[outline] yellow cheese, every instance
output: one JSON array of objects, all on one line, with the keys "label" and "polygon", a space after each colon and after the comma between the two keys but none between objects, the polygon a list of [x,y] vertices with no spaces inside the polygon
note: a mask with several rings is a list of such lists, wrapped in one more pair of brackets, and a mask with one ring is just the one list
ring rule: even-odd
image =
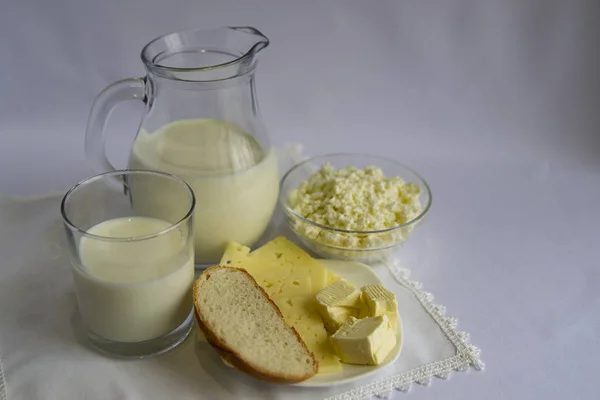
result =
[{"label": "yellow cheese", "polygon": [[326,332],[324,335],[320,335],[318,339],[312,340],[309,339],[305,341],[309,350],[314,354],[319,366],[318,374],[324,374],[341,372],[343,366],[334,352]]},{"label": "yellow cheese", "polygon": [[[285,263],[291,266],[293,271],[296,275],[295,279],[301,275],[310,276],[311,285],[306,294],[312,293],[316,293],[322,289],[327,285],[328,275],[329,271],[307,253],[290,241],[284,237],[278,237],[251,253],[249,257],[258,258],[265,261],[272,260],[277,260],[279,265]],[[294,283],[292,279],[289,283]]]},{"label": "yellow cheese", "polygon": [[279,262],[285,262],[290,263],[307,260],[313,260],[310,256],[295,244],[284,237],[280,236],[272,240],[254,251],[250,255],[251,257],[258,258],[266,262],[270,261]]},{"label": "yellow cheese", "polygon": [[336,275],[333,271],[327,269],[326,282],[325,286],[328,286],[341,279],[340,277]]},{"label": "yellow cheese", "polygon": [[223,256],[219,265],[243,268],[253,276],[262,274],[278,267],[289,267],[289,265],[282,260],[274,259],[266,259],[254,256],[254,252],[250,254],[250,248],[247,247],[231,241],[227,246]]},{"label": "yellow cheese", "polygon": [[228,244],[220,265],[244,268],[250,273],[276,304],[279,308],[287,323],[295,328],[319,362],[319,373],[332,373],[341,371],[341,365],[330,344],[328,335],[321,318],[316,308],[315,295],[331,283],[338,281],[339,277],[312,258],[307,253],[284,237],[278,237],[252,252],[249,248],[232,242]]},{"label": "yellow cheese", "polygon": [[278,296],[282,291],[283,284],[291,273],[291,268],[287,267],[281,267],[279,268],[271,268],[270,270],[253,274],[252,272],[251,274],[257,282],[265,291],[270,297]]},{"label": "yellow cheese", "polygon": [[221,260],[221,265],[245,268],[257,281],[262,288],[272,297],[291,297],[303,295],[315,294],[326,286],[329,279],[340,279],[328,270],[293,243],[284,237],[278,237],[252,252],[246,247],[233,242],[229,243]]},{"label": "yellow cheese", "polygon": [[284,318],[290,325],[294,326],[303,339],[309,340],[315,340],[326,334],[321,319],[314,309],[314,300],[309,295],[289,298],[279,297],[273,300],[280,310]]},{"label": "yellow cheese", "polygon": [[304,271],[299,271],[296,269],[292,269],[290,273],[286,278],[283,283],[280,289],[278,294],[273,297],[278,297],[280,296],[285,297],[308,296],[311,292],[311,277],[307,275]]},{"label": "yellow cheese", "polygon": [[361,288],[362,296],[363,301],[367,304],[370,316],[376,316],[381,315],[387,312],[397,312],[397,301],[395,295],[388,290],[382,285],[368,285]]},{"label": "yellow cheese", "polygon": [[321,319],[315,309],[315,299],[311,296],[303,296],[299,297],[288,298],[278,297],[273,300],[280,310],[287,323],[295,328],[300,336],[306,344],[308,348],[315,356],[319,364],[319,374],[332,373],[341,371],[341,365],[334,353]]},{"label": "yellow cheese", "polygon": [[334,350],[342,362],[351,364],[368,365],[377,365],[384,361],[396,344],[396,336],[390,325],[386,314],[380,316],[358,319],[351,317],[335,334],[331,336],[331,343]]},{"label": "yellow cheese", "polygon": [[220,265],[225,266],[229,266],[240,267],[242,260],[246,259],[250,251],[250,248],[239,244],[235,242],[229,242],[226,247],[225,251],[220,262]]},{"label": "yellow cheese", "polygon": [[311,294],[315,294],[327,286],[327,282],[329,271],[319,263],[314,260],[311,262],[302,261],[298,263],[298,270],[301,271],[309,276],[311,281]]}]

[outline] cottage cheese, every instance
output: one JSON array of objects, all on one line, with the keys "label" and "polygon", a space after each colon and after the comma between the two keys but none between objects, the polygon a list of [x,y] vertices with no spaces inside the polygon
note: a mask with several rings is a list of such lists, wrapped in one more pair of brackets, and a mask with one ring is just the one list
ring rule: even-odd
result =
[{"label": "cottage cheese", "polygon": [[291,210],[306,219],[329,228],[346,231],[360,231],[356,233],[338,232],[320,228],[298,220],[295,228],[299,233],[309,238],[334,247],[350,249],[362,249],[387,246],[401,241],[412,227],[410,226],[384,233],[368,233],[372,231],[380,231],[401,226],[417,217],[422,209],[419,199],[421,189],[418,184],[406,182],[398,177],[386,177],[380,167],[370,166],[363,169],[348,167],[337,170],[327,163],[289,194],[287,201]]}]

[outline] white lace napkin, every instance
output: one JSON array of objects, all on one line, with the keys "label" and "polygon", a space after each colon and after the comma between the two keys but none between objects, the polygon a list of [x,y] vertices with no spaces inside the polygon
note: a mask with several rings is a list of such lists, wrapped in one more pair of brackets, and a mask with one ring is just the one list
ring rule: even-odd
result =
[{"label": "white lace napkin", "polygon": [[[103,400],[110,399],[153,400],[172,398],[185,399],[229,399],[233,398],[256,399],[367,399],[372,396],[386,397],[394,389],[408,391],[413,383],[428,384],[433,377],[446,378],[453,370],[482,369],[478,349],[468,343],[468,335],[456,329],[456,320],[445,316],[444,307],[434,304],[432,295],[423,291],[420,284],[409,279],[408,271],[393,262],[373,266],[377,274],[397,296],[404,329],[404,346],[398,360],[377,374],[351,384],[314,389],[274,385],[257,381],[225,366],[214,352],[193,335],[179,348],[161,357],[133,361],[117,360],[100,355],[88,347],[79,332],[79,319],[59,212],[60,196],[30,199],[12,199],[0,196],[0,400],[75,399]],[[285,232],[276,221],[266,238]]]}]

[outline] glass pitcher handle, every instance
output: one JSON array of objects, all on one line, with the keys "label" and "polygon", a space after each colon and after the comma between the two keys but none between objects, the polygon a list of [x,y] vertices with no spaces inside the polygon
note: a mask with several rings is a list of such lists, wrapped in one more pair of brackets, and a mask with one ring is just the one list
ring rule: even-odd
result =
[{"label": "glass pitcher handle", "polygon": [[85,152],[87,160],[95,173],[100,173],[115,170],[106,155],[105,146],[106,137],[105,127],[111,111],[118,103],[127,100],[137,99],[146,102],[146,86],[144,78],[130,78],[115,82],[105,88],[95,99],[91,109],[86,129],[85,144]]}]

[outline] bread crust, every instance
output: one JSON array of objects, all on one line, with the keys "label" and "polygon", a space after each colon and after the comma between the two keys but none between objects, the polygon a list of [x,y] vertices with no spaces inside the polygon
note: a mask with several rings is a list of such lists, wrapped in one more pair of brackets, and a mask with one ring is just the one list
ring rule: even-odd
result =
[{"label": "bread crust", "polygon": [[[219,354],[224,359],[236,368],[245,373],[258,379],[269,382],[281,384],[288,384],[301,382],[315,375],[318,371],[318,363],[314,355],[308,348],[294,327],[287,324],[277,305],[273,302],[264,290],[246,270],[242,268],[219,266],[213,266],[205,270],[198,278],[194,284],[193,289],[193,298],[195,314],[198,325],[204,334],[208,342]],[[278,316],[293,333],[299,342],[310,356],[312,360],[312,371],[304,376],[292,376],[284,374],[274,375],[255,365],[249,360],[243,359],[239,353],[228,347],[220,337],[213,332],[197,306],[198,293],[203,277],[209,280],[211,271],[222,269],[236,270],[244,273],[247,279],[259,290],[262,295],[274,308]]]}]

